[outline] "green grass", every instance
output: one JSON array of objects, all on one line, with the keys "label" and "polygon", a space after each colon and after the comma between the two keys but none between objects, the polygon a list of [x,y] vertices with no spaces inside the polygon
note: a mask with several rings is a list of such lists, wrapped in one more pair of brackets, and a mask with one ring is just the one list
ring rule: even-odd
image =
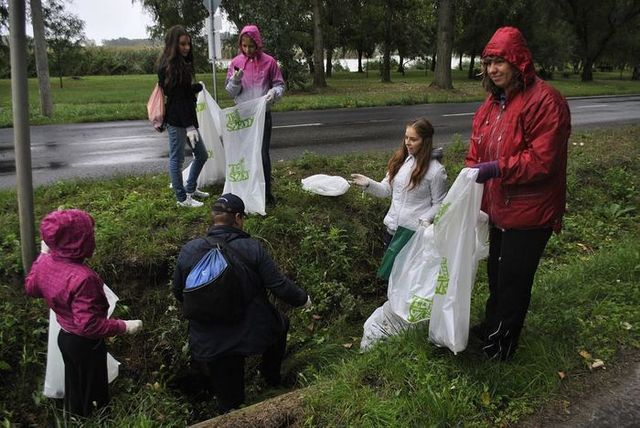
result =
[{"label": "green grass", "polygon": [[[382,252],[382,220],[389,201],[364,196],[354,189],[339,198],[326,198],[301,191],[300,179],[315,173],[341,174],[360,172],[381,180],[389,153],[329,158],[308,154],[298,160],[276,165],[274,187],[279,203],[266,217],[251,216],[245,223],[248,232],[261,241],[288,275],[310,292],[315,304],[311,311],[290,311],[292,325],[284,368],[286,381],[294,386],[319,385],[307,407],[308,424],[315,426],[352,426],[507,425],[529,413],[559,390],[558,370],[578,379],[588,373],[585,360],[577,353],[583,350],[613,366],[619,349],[639,349],[640,261],[638,214],[640,177],[640,127],[574,134],[569,147],[569,198],[563,233],[552,237],[536,280],[531,310],[515,361],[507,364],[486,363],[471,351],[454,356],[427,343],[425,330],[394,338],[362,356],[357,351],[364,321],[385,299],[386,285],[374,278]],[[66,182],[35,189],[36,219],[59,206],[85,208],[96,218],[97,250],[90,263],[121,298],[116,315],[124,318],[139,317],[145,321],[145,331],[137,337],[118,337],[109,341],[110,351],[123,363],[110,408],[84,422],[87,426],[178,426],[215,416],[215,402],[208,394],[194,390],[186,343],[186,326],[173,299],[167,278],[182,243],[205,232],[210,217],[206,210],[181,210],[175,207],[166,174],[137,177],[121,177],[110,180]],[[42,301],[26,298],[22,291],[16,192],[0,191],[0,394],[11,399],[0,401],[0,421],[42,426],[47,422],[65,423],[53,404],[40,395],[45,362],[47,315]],[[249,360],[247,375],[247,399],[252,403],[281,391],[270,390],[256,375],[256,360]],[[472,322],[479,320],[487,291],[485,270],[482,264],[472,302]],[[461,143],[446,150],[445,165],[453,180],[462,166],[465,148]],[[206,189],[217,195],[221,186]]]},{"label": "green grass", "polygon": [[[433,72],[425,75],[424,71],[414,70],[403,76],[398,73],[392,73],[392,83],[381,83],[377,71],[371,71],[368,76],[364,74],[341,72],[327,79],[328,87],[320,91],[309,90],[290,92],[273,108],[277,111],[363,107],[408,104],[470,101],[483,99],[485,94],[478,81],[466,79],[466,71],[453,70],[454,90],[448,92],[429,86],[433,79]],[[156,75],[126,75],[122,76],[89,76],[78,79],[63,78],[64,89],[59,88],[58,79],[51,78],[51,85],[55,107],[53,118],[48,118],[40,115],[37,79],[28,79],[31,124],[70,123],[138,119],[146,119],[146,103],[156,81]],[[640,82],[630,80],[629,72],[621,77],[618,72],[605,73],[594,73],[594,82],[582,83],[577,75],[549,81],[566,96],[606,95],[640,93]],[[11,127],[12,121],[10,80],[0,80],[0,127]],[[223,108],[233,104],[224,89],[224,72],[216,74],[219,103]],[[202,74],[197,78],[204,81],[209,91],[213,93],[212,74]]]}]

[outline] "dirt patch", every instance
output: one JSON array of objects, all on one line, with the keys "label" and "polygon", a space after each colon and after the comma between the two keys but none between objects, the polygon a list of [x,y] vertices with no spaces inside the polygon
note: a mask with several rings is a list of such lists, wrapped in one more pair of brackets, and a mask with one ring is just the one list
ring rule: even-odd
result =
[{"label": "dirt patch", "polygon": [[585,371],[568,378],[556,396],[534,414],[517,425],[521,428],[544,427],[572,427],[577,426],[608,427],[635,426],[640,418],[640,404],[638,400],[640,385],[640,350],[636,349],[622,352],[616,359],[614,364],[606,366],[606,369],[599,369],[591,372]]}]

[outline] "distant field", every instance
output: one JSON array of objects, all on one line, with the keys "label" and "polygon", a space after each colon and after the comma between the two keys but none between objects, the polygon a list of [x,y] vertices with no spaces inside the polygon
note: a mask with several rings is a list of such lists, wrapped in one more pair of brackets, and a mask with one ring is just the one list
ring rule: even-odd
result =
[{"label": "distant field", "polygon": [[[428,103],[469,101],[482,99],[484,94],[479,81],[466,79],[466,71],[454,71],[454,90],[444,91],[430,86],[434,73],[415,70],[402,75],[398,73],[392,73],[392,83],[381,83],[377,71],[371,71],[369,75],[345,72],[335,73],[332,78],[327,79],[328,87],[321,91],[308,90],[288,92],[282,101],[274,107],[274,111],[298,110]],[[51,79],[55,108],[54,118],[40,116],[37,79],[29,79],[30,118],[32,124],[69,123],[142,119],[146,117],[146,102],[156,80],[156,75],[127,75],[123,76],[90,76],[77,79],[64,77],[62,90],[56,77]],[[549,81],[566,96],[580,96],[640,93],[640,82],[630,80],[630,73],[594,73],[595,82],[581,83],[578,75]],[[9,127],[12,123],[10,79],[0,80],[0,127]],[[233,103],[224,90],[224,74],[219,72],[216,79],[220,106],[227,107]],[[201,74],[197,78],[204,81],[209,91],[213,93],[212,74]]]}]

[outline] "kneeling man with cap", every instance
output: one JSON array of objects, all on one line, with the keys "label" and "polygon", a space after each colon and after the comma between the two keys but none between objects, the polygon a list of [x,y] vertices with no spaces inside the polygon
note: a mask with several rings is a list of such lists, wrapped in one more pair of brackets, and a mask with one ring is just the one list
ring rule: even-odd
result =
[{"label": "kneeling man with cap", "polygon": [[[244,202],[236,195],[228,193],[217,199],[212,208],[212,226],[207,233],[208,237],[224,240],[231,249],[240,256],[253,274],[246,279],[255,292],[247,306],[243,320],[233,324],[205,322],[193,320],[189,321],[189,342],[193,361],[206,364],[210,373],[213,389],[217,397],[220,411],[225,412],[238,407],[244,402],[244,369],[245,357],[253,355],[263,355],[259,369],[261,374],[269,385],[275,386],[280,383],[280,367],[285,351],[289,320],[268,299],[268,291],[288,304],[296,307],[309,306],[311,302],[308,294],[280,272],[272,259],[259,242],[243,231],[245,208]],[[178,257],[173,279],[173,293],[180,302],[186,279],[193,267],[212,247],[206,239],[198,238],[187,243],[182,249]]]}]

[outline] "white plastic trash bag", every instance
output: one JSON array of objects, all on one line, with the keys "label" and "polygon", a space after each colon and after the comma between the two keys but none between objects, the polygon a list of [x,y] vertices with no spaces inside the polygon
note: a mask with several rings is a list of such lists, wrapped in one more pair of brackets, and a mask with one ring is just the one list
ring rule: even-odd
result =
[{"label": "white plastic trash bag", "polygon": [[[197,187],[203,187],[211,184],[224,182],[225,176],[226,165],[224,149],[221,140],[220,118],[221,110],[217,103],[205,88],[198,94],[196,110],[199,127],[199,132],[208,154],[208,159],[200,173],[197,182]],[[183,170],[183,180],[186,184],[189,175],[191,163]]]},{"label": "white plastic trash bag", "polygon": [[[57,339],[60,330],[60,326],[56,318],[54,311],[50,309],[47,358],[45,378],[43,393],[46,397],[59,399],[64,397],[65,391],[65,378],[64,363]],[[108,382],[111,383],[118,376],[120,363],[109,353],[107,353],[107,364]],[[103,288],[109,304],[108,317],[112,315],[116,303],[119,299],[111,289],[105,284]]]},{"label": "white plastic trash bag", "polygon": [[340,176],[331,176],[323,174],[318,174],[307,177],[301,180],[302,186],[304,190],[324,196],[338,196],[346,193],[350,186],[346,179]]},{"label": "white plastic trash bag", "polygon": [[427,320],[431,317],[431,310],[442,259],[435,246],[434,228],[433,224],[426,227],[420,226],[416,232],[398,254],[396,258],[390,275],[387,295],[392,311],[408,323],[415,323]]},{"label": "white plastic trash bag", "polygon": [[246,212],[266,215],[265,208],[265,184],[261,152],[266,106],[266,95],[259,98],[247,101],[221,111],[220,115],[226,162],[226,177],[223,193],[234,193],[244,201]]},{"label": "white plastic trash bag", "polygon": [[431,319],[429,327],[429,340],[440,346],[447,346],[454,354],[465,349],[468,341],[471,293],[474,283],[479,259],[488,255],[488,217],[480,211],[483,189],[483,185],[475,182],[478,170],[474,168],[464,168],[456,179],[444,200],[434,222],[435,245],[442,258],[441,265],[431,311]]},{"label": "white plastic trash bag", "polygon": [[369,349],[377,342],[393,335],[398,335],[409,327],[409,324],[397,315],[393,313],[388,301],[376,309],[365,322],[363,336],[361,340],[360,350],[365,351]]}]

